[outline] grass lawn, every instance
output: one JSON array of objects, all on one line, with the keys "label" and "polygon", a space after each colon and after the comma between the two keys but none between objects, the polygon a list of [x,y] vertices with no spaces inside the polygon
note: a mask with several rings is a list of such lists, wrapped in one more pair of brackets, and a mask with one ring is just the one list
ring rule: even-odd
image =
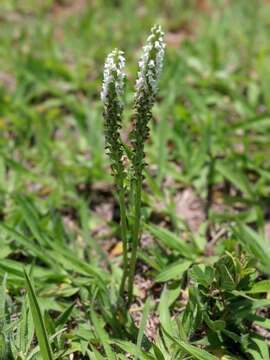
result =
[{"label": "grass lawn", "polygon": [[[202,360],[270,360],[270,334],[270,20],[270,2],[265,0],[0,0],[0,310],[0,360],[20,359],[163,360],[197,359]],[[145,144],[146,162],[143,175],[140,236],[132,303],[126,307],[125,296],[119,301],[119,291],[123,270],[123,253],[118,196],[104,144],[103,104],[100,99],[105,57],[116,47],[125,51],[127,76],[121,137],[127,145],[125,157],[128,163],[130,141],[128,136],[134,123],[134,89],[142,47],[154,24],[160,24],[164,30],[166,47],[164,65],[150,127],[150,136]],[[132,212],[127,214],[128,242],[134,219]],[[126,196],[126,207],[132,203],[132,198]]]}]

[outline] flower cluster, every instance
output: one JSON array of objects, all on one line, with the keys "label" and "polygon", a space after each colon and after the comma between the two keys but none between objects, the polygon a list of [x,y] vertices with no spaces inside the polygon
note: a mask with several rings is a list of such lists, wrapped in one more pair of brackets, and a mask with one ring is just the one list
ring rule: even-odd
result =
[{"label": "flower cluster", "polygon": [[164,33],[162,30],[160,25],[156,25],[151,29],[151,33],[147,40],[147,44],[143,48],[143,54],[139,62],[139,68],[138,77],[136,83],[136,92],[135,99],[137,99],[143,94],[151,97],[153,101],[158,89],[157,85],[161,72],[163,65],[163,61],[165,49],[164,37]]},{"label": "flower cluster", "polygon": [[119,102],[123,94],[125,74],[123,70],[125,66],[125,60],[123,52],[116,49],[110,53],[107,57],[105,62],[104,71],[104,76],[102,89],[101,94],[101,98],[102,102],[106,105],[109,103],[109,99],[110,91],[113,91],[118,98]]},{"label": "flower cluster", "polygon": [[133,151],[132,165],[135,177],[140,176],[145,165],[144,160],[144,144],[149,135],[149,129],[148,124],[152,117],[152,109],[158,88],[158,83],[163,65],[163,61],[165,49],[164,34],[160,26],[156,25],[151,29],[151,33],[147,40],[147,42],[143,49],[143,54],[139,62],[139,69],[136,84],[135,102],[134,106],[136,112],[135,117],[135,121],[131,136]]},{"label": "flower cluster", "polygon": [[105,134],[106,146],[111,162],[112,173],[120,180],[125,175],[124,167],[122,161],[123,154],[122,143],[119,130],[120,130],[122,121],[122,111],[123,107],[121,98],[123,94],[125,74],[124,72],[125,60],[122,52],[116,49],[109,54],[106,60],[104,68],[104,76],[101,94],[101,98],[104,105],[104,110],[103,114],[105,122]]}]

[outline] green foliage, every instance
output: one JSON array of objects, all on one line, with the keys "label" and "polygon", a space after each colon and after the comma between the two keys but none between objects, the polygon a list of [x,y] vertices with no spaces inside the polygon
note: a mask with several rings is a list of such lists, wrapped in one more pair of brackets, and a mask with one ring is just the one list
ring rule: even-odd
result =
[{"label": "green foliage", "polygon": [[[176,360],[183,359],[269,360],[269,281],[270,105],[269,56],[270,52],[269,29],[270,8],[267,0],[143,1],[128,0],[72,1],[1,0],[0,62],[0,250],[0,359],[39,360],[41,356],[36,328],[42,329],[43,321],[54,358],[60,359],[117,359]],[[105,143],[100,96],[104,59],[116,46],[125,50],[127,82],[123,98],[122,131],[124,163],[134,161],[134,139],[127,139],[132,123],[136,122],[133,95],[140,50],[151,27],[158,22],[165,31],[166,51],[164,68],[149,127],[151,138],[145,141],[140,153],[143,157],[139,236],[142,244],[138,247],[133,302],[128,312],[118,297],[123,275],[121,239],[121,212],[104,148]],[[128,234],[135,222],[133,188],[121,201],[128,209],[127,222]],[[23,270],[30,274],[38,303],[30,302]],[[128,187],[133,177],[128,174],[124,180],[124,188]],[[32,309],[42,311],[37,321],[33,319]],[[128,246],[132,239],[127,235]]]},{"label": "green foliage", "polygon": [[256,270],[245,257],[239,259],[228,252],[218,260],[213,266],[205,265],[194,265],[189,273],[191,284],[189,288],[189,299],[185,310],[181,319],[183,327],[188,338],[192,339],[200,337],[200,332],[205,335],[205,340],[213,351],[220,349],[225,349],[229,353],[244,357],[252,347],[252,353],[255,358],[263,359],[265,353],[269,359],[268,350],[263,346],[253,347],[254,337],[259,341],[264,339],[250,331],[252,319],[256,319],[256,312],[266,306],[270,307],[270,301],[265,299],[265,295],[269,290],[269,286],[268,281],[257,281],[257,277]]}]

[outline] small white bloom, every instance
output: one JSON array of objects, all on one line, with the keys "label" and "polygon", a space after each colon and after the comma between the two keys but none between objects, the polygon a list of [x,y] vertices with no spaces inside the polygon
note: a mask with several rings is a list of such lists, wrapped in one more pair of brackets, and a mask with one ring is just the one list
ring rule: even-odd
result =
[{"label": "small white bloom", "polygon": [[155,25],[151,30],[151,34],[147,39],[147,44],[143,48],[143,54],[139,61],[139,69],[137,78],[136,83],[136,93],[135,97],[139,98],[143,91],[148,92],[150,96],[154,97],[156,94],[158,89],[157,85],[162,70],[164,54],[165,51],[164,34],[160,26]]},{"label": "small white bloom", "polygon": [[110,53],[107,57],[105,62],[103,78],[103,82],[101,94],[101,99],[104,104],[108,104],[108,97],[111,85],[113,85],[114,89],[119,101],[123,94],[125,74],[124,72],[125,62],[124,53],[116,49]]}]

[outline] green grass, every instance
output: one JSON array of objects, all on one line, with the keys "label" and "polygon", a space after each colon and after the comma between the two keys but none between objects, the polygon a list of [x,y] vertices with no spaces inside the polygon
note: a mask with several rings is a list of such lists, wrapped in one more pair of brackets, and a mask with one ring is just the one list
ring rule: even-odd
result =
[{"label": "green grass", "polygon": [[[269,360],[270,319],[270,238],[269,234],[270,154],[270,43],[269,34],[270,4],[267,0],[145,1],[126,0],[72,1],[1,0],[0,63],[0,194],[1,209],[0,258],[0,359],[72,359],[125,359],[167,360],[190,359],[243,359]],[[167,47],[158,100],[151,125],[151,138],[146,147],[147,161],[142,197],[142,222],[143,232],[134,291],[135,300],[128,314],[116,308],[122,273],[122,257],[120,244],[119,210],[104,146],[102,107],[100,96],[104,59],[113,48],[118,47],[126,52],[128,79],[126,102],[130,110],[140,49],[151,27],[159,22],[165,30]],[[132,111],[124,112],[124,129],[130,130]]]}]

